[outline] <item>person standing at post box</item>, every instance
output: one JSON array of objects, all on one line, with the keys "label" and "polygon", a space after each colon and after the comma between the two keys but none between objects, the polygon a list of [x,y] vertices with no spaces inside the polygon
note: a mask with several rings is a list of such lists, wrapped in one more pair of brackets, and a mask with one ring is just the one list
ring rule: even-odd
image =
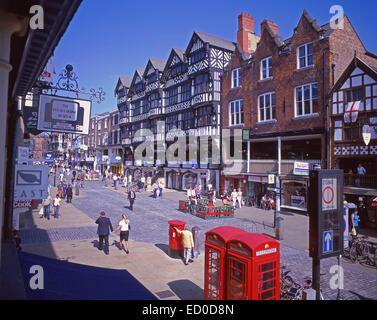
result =
[{"label": "person standing at post box", "polygon": [[182,237],[182,242],[184,249],[184,262],[187,266],[189,262],[193,262],[193,260],[189,258],[193,258],[193,253],[192,253],[194,246],[193,236],[189,226],[185,224],[185,227],[183,231],[180,230],[176,227],[173,228],[177,231],[178,235],[179,233]]}]

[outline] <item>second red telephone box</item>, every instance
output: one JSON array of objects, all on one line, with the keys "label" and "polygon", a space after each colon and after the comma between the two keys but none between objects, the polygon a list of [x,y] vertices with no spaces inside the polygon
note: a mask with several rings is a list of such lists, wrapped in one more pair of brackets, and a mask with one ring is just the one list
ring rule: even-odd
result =
[{"label": "second red telephone box", "polygon": [[225,300],[226,280],[226,257],[227,243],[234,235],[247,232],[237,227],[220,227],[209,231],[206,233],[205,252],[204,299],[207,300]]},{"label": "second red telephone box", "polygon": [[246,233],[235,235],[227,244],[227,277],[226,300],[280,300],[280,244],[274,239],[265,235]]}]

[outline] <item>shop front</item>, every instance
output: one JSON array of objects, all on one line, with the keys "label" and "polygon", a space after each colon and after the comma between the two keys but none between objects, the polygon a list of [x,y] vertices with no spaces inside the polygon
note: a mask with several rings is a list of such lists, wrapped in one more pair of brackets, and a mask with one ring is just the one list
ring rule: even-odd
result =
[{"label": "shop front", "polygon": [[192,172],[185,172],[182,176],[182,189],[185,190],[189,189],[190,187],[194,188],[198,183],[197,176],[198,175]]},{"label": "shop front", "polygon": [[247,177],[246,192],[247,198],[250,199],[254,198],[256,201],[257,205],[259,205],[261,198],[268,192],[267,188],[269,187],[268,182],[268,177],[266,176],[257,176],[253,175]]},{"label": "shop front", "polygon": [[222,191],[229,192],[233,192],[234,188],[238,191],[239,188],[242,191],[244,196],[246,195],[246,189],[247,179],[245,175],[238,175],[240,176],[234,175],[222,175]]},{"label": "shop front", "polygon": [[116,162],[111,162],[110,165],[110,170],[111,172],[116,174],[119,175],[123,175],[123,163],[120,161],[114,161]]},{"label": "shop front", "polygon": [[360,222],[360,227],[363,228],[373,229],[377,229],[377,190],[373,189],[353,188],[345,187],[344,190],[345,197],[345,201],[353,203],[357,206],[359,212]]},{"label": "shop front", "polygon": [[308,188],[308,178],[281,178],[280,183],[281,181],[281,208],[292,210],[296,211],[307,212],[307,202],[308,196],[307,192]]}]

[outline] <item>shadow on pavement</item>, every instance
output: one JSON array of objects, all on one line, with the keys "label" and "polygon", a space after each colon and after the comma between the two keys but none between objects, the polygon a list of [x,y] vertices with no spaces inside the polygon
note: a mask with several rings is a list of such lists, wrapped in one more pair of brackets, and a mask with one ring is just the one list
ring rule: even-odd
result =
[{"label": "shadow on pavement", "polygon": [[356,293],[357,292],[349,291],[350,293],[356,296],[361,300],[373,300],[373,299],[365,297],[361,295]]},{"label": "shadow on pavement", "polygon": [[168,255],[168,253],[169,245],[165,244],[161,244],[159,243],[154,245],[161,250],[166,254]]},{"label": "shadow on pavement", "polygon": [[174,294],[182,300],[203,300],[204,294],[204,290],[191,281],[189,280],[177,280],[169,283],[168,284],[169,288],[174,292]]},{"label": "shadow on pavement", "polygon": [[[65,300],[69,299],[80,300],[156,300],[156,297],[137,280],[127,270],[118,270],[94,267],[56,260],[43,257],[22,252],[18,252],[21,268],[28,297],[33,300]],[[28,272],[32,266],[42,266],[43,284],[42,289],[31,289],[29,283],[38,283],[37,272],[34,276]]]}]

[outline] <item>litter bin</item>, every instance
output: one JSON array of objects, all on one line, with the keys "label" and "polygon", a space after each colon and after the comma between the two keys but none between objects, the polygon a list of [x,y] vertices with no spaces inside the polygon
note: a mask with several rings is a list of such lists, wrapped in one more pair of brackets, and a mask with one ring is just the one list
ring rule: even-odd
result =
[{"label": "litter bin", "polygon": [[183,231],[186,224],[187,223],[182,221],[176,220],[172,220],[168,222],[170,227],[169,228],[169,244],[168,255],[172,258],[183,258],[184,254],[184,249],[182,243],[182,236],[176,232],[177,231],[173,228],[175,227],[180,230]]},{"label": "litter bin", "polygon": [[196,259],[199,257],[200,251],[200,238],[199,240],[200,232],[200,228],[196,226],[192,228],[192,232],[194,245],[193,252],[193,258]]}]

